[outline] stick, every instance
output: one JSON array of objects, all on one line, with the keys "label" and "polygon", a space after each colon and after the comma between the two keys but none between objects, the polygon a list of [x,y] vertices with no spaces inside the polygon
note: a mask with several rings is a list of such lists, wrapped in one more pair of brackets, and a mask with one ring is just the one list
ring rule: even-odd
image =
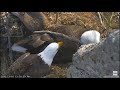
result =
[{"label": "stick", "polygon": [[13,61],[13,57],[11,47],[11,41],[10,34],[11,36],[10,32],[9,23],[9,19],[10,17],[8,12],[6,24],[6,29],[8,30],[6,30],[8,34],[8,41],[9,53],[9,57],[12,65]]},{"label": "stick", "polygon": [[83,21],[82,21],[80,16],[78,16],[80,21],[84,26],[86,29],[87,27]]},{"label": "stick", "polygon": [[58,21],[59,13],[56,13],[56,17],[55,24],[59,22]]},{"label": "stick", "polygon": [[100,13],[101,12],[97,12],[97,13],[99,17],[99,19],[103,27],[106,29],[106,28],[103,22],[102,17]]}]

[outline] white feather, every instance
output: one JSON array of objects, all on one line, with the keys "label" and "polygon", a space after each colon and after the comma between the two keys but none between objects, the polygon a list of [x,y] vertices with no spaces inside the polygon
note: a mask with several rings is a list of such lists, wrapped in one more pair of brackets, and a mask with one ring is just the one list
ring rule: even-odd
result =
[{"label": "white feather", "polygon": [[19,52],[26,53],[26,51],[27,49],[16,44],[12,44],[14,45],[11,47],[13,51]]},{"label": "white feather", "polygon": [[91,31],[87,31],[82,34],[80,39],[80,43],[83,45],[86,44],[95,43],[99,43],[100,41],[100,33],[98,31],[94,30],[89,30]]},{"label": "white feather", "polygon": [[54,57],[58,51],[59,45],[56,43],[52,43],[48,45],[42,52],[37,55],[40,56],[44,62],[50,66],[51,66],[52,62]]}]

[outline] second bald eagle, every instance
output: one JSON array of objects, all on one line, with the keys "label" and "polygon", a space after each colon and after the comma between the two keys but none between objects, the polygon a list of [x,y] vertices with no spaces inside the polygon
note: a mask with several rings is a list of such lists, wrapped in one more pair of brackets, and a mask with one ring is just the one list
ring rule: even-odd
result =
[{"label": "second bald eagle", "polygon": [[7,75],[13,76],[26,75],[30,76],[32,78],[37,78],[47,75],[49,73],[51,64],[52,64],[54,57],[58,51],[59,49],[63,44],[63,42],[57,42],[59,43],[54,42],[50,44],[43,50],[43,51],[37,54],[33,54],[27,53],[24,54],[15,61],[9,68],[6,74]]}]

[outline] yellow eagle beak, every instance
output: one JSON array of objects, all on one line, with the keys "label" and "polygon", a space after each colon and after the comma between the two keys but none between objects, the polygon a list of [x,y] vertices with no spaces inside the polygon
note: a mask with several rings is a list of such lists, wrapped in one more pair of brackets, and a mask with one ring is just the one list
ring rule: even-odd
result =
[{"label": "yellow eagle beak", "polygon": [[63,44],[63,42],[57,42],[57,43],[59,46],[60,48]]}]

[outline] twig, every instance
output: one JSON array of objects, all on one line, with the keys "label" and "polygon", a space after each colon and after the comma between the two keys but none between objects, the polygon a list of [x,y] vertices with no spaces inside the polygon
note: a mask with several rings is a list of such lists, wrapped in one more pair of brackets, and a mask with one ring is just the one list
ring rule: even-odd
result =
[{"label": "twig", "polygon": [[111,26],[111,22],[114,16],[115,16],[113,11],[112,14],[110,18],[110,28]]},{"label": "twig", "polygon": [[56,17],[55,24],[59,22],[58,21],[59,13],[56,13]]},{"label": "twig", "polygon": [[101,16],[104,18],[107,23],[109,23],[107,18],[103,15],[104,14],[100,12]]},{"label": "twig", "polygon": [[82,21],[80,16],[78,16],[80,21],[84,26],[86,29],[87,27],[83,21]]},{"label": "twig", "polygon": [[10,17],[8,12],[6,23],[6,29],[8,30],[6,30],[8,34],[8,41],[9,53],[9,57],[12,65],[13,61],[13,57],[11,47],[11,41],[10,34],[11,36],[10,32],[9,23],[9,19]]},{"label": "twig", "polygon": [[110,18],[110,23],[112,19],[114,16],[115,16],[113,11],[112,14]]},{"label": "twig", "polygon": [[106,27],[103,22],[102,17],[100,12],[97,12],[97,13],[99,17],[99,19],[103,27],[106,29]]}]

